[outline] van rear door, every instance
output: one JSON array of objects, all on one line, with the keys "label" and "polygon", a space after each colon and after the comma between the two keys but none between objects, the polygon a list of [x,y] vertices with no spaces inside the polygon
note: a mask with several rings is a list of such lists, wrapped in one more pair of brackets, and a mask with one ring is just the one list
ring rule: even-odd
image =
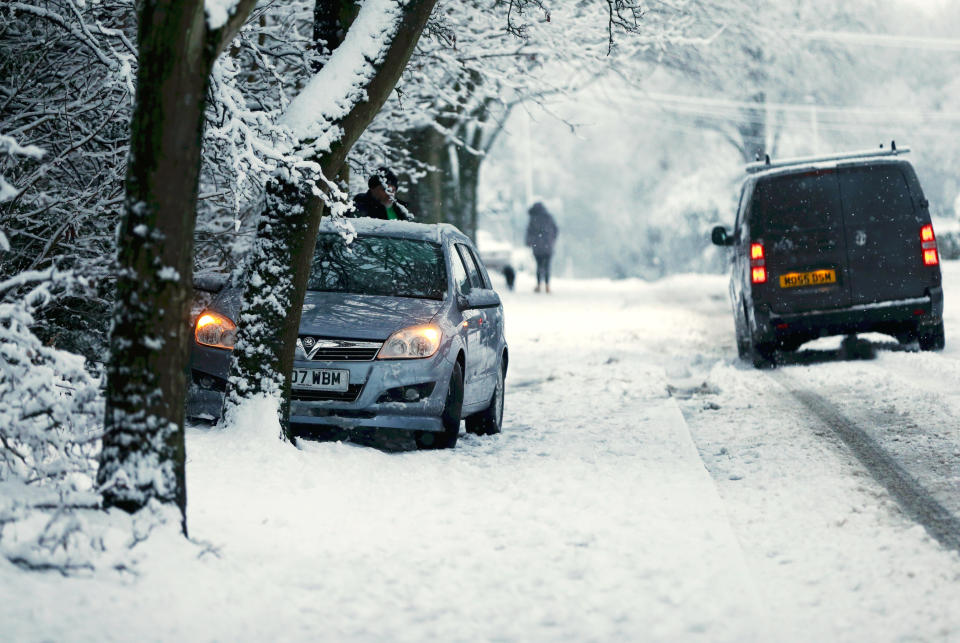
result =
[{"label": "van rear door", "polygon": [[753,289],[754,301],[760,299],[769,303],[775,313],[788,314],[850,306],[850,293],[847,272],[847,253],[837,172],[833,167],[792,174],[776,175],[758,180],[751,208],[751,241],[763,244],[768,279],[765,284],[755,285]]},{"label": "van rear door", "polygon": [[902,163],[879,163],[871,165],[852,165],[839,167],[841,198],[844,212],[849,265],[849,275],[853,304],[864,304],[923,296],[926,287],[931,285],[930,269],[923,265],[920,234],[921,228],[930,219],[918,206],[923,197],[919,194],[912,194],[905,171],[913,171]]}]

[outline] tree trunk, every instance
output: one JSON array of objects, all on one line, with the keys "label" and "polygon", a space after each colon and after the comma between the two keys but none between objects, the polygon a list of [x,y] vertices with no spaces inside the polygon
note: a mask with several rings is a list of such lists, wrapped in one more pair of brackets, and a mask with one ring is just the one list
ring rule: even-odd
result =
[{"label": "tree trunk", "polygon": [[461,187],[460,166],[460,161],[463,144],[449,139],[444,141],[441,154],[441,184],[443,191],[443,199],[445,203],[445,220],[463,231],[464,216]]},{"label": "tree trunk", "polygon": [[[279,418],[284,438],[289,439],[289,397],[291,374],[303,303],[320,221],[324,208],[323,200],[311,194],[307,185],[294,185],[285,175],[276,177],[271,183],[269,199],[258,228],[259,233],[251,254],[253,258],[248,288],[244,294],[236,348],[233,355],[224,412],[225,417],[233,415],[243,399],[262,394],[280,397]],[[344,164],[349,150],[376,115],[397,83],[437,0],[412,0],[406,6],[398,29],[365,89],[366,101],[355,104],[338,124],[343,133],[328,152],[312,157],[326,177],[335,177]],[[260,301],[265,291],[261,284],[272,284],[280,305],[266,305]]]},{"label": "tree trunk", "polygon": [[230,20],[218,30],[207,31],[203,0],[143,0],[139,5],[137,95],[131,123],[130,155],[127,168],[125,209],[118,232],[117,291],[107,373],[105,431],[97,479],[102,490],[104,506],[136,511],[152,500],[177,504],[185,518],[186,496],[183,422],[189,333],[188,318],[192,284],[192,254],[204,112],[210,72],[213,62],[252,8],[253,1],[243,0]]},{"label": "tree trunk", "polygon": [[[411,156],[422,163],[434,168],[411,189],[412,204],[421,210],[413,209],[421,221],[451,223],[475,240],[478,223],[477,198],[480,169],[485,153],[503,127],[495,128],[493,133],[484,140],[485,131],[483,125],[491,118],[490,109],[493,100],[487,100],[478,105],[467,119],[462,119],[458,122],[451,118],[441,120],[439,124],[448,131],[455,130],[455,139],[451,140],[432,127],[415,130],[407,134]],[[474,79],[471,88],[479,84],[479,79]]]},{"label": "tree trunk", "polygon": [[405,136],[408,141],[408,150],[412,158],[429,167],[427,173],[415,183],[410,181],[407,195],[410,208],[419,223],[438,223],[446,221],[443,178],[445,173],[443,159],[446,152],[444,137],[434,128],[429,126],[407,132]]},{"label": "tree trunk", "polygon": [[245,398],[259,394],[274,396],[281,400],[280,416],[289,418],[290,384],[294,351],[278,351],[277,347],[297,344],[297,329],[283,322],[297,310],[298,325],[305,292],[297,293],[294,286],[301,281],[306,282],[311,262],[298,260],[291,263],[291,258],[312,258],[320,216],[311,217],[311,209],[323,206],[310,202],[316,199],[303,186],[275,176],[266,187],[266,203],[258,224],[257,241],[248,263],[250,279],[244,292],[241,320],[257,319],[265,321],[255,326],[247,323],[241,325],[234,351],[225,409],[237,409]]},{"label": "tree trunk", "polygon": [[481,165],[484,159],[482,154],[483,134],[482,124],[486,119],[486,110],[478,116],[478,122],[472,125],[472,135],[463,137],[469,144],[469,149],[465,147],[458,147],[460,176],[459,185],[460,196],[459,201],[462,212],[463,231],[475,241],[478,227],[478,202],[477,198]]}]

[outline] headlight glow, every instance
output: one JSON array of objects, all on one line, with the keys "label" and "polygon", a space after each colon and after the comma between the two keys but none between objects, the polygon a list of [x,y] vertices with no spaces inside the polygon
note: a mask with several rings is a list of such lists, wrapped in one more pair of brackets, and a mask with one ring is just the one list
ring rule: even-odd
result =
[{"label": "headlight glow", "polygon": [[378,354],[377,359],[413,359],[430,357],[438,350],[442,334],[436,326],[428,325],[422,325],[405,328],[392,334],[383,345]]},{"label": "headlight glow", "polygon": [[225,316],[209,311],[198,316],[195,327],[195,338],[198,343],[203,345],[232,350],[236,342],[236,325],[232,320]]}]

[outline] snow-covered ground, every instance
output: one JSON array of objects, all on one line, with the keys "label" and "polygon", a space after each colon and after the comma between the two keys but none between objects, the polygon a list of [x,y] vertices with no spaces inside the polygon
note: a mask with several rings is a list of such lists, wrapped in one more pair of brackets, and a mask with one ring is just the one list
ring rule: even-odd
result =
[{"label": "snow-covered ground", "polygon": [[[228,430],[195,427],[188,430],[188,520],[192,537],[203,545],[185,543],[170,526],[135,548],[136,572],[98,571],[79,578],[20,570],[0,560],[0,640],[140,640],[513,641],[570,640],[837,641],[960,640],[960,555],[944,549],[913,523],[840,441],[771,375],[736,362],[725,277],[684,275],[657,283],[556,280],[553,295],[533,294],[528,274],[520,273],[516,292],[504,294],[511,355],[504,433],[491,437],[462,436],[456,450],[443,452],[396,451],[345,443],[301,443],[299,450],[279,442],[265,411]],[[816,390],[862,420],[885,414],[902,419],[902,433],[878,430],[877,441],[900,450],[918,478],[931,477],[945,501],[960,495],[960,439],[955,420],[960,409],[960,317],[960,265],[946,265],[947,349],[938,355],[898,351],[878,336],[875,360],[838,359],[835,340],[821,340],[778,371]]]}]

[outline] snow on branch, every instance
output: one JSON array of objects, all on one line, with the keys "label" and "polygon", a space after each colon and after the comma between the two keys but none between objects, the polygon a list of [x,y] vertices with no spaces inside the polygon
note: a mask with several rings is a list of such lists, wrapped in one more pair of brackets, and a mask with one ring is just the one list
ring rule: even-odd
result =
[{"label": "snow on branch", "polygon": [[201,189],[196,236],[196,258],[200,266],[229,271],[241,264],[252,237],[259,205],[263,202],[265,185],[280,167],[296,167],[303,159],[294,155],[295,141],[289,129],[279,124],[280,117],[299,88],[301,80],[312,75],[311,61],[315,53],[310,36],[315,0],[290,0],[286,2],[259,7],[214,65],[211,75],[211,100],[207,109]]},{"label": "snow on branch", "polygon": [[311,140],[311,147],[318,152],[327,151],[339,138],[339,128],[332,125],[350,113],[354,106],[367,99],[363,88],[376,72],[375,65],[381,62],[403,17],[403,7],[395,0],[366,0],[343,41],[329,61],[307,84],[303,91],[292,101],[282,121],[302,141]]},{"label": "snow on branch", "polygon": [[[21,146],[13,137],[0,133],[0,155],[6,155],[11,157],[19,155],[36,159],[40,159],[44,155],[44,151],[38,147],[34,145]],[[15,188],[0,174],[0,203],[14,199],[21,191]],[[0,249],[5,250],[9,250],[9,244],[0,229]]]},{"label": "snow on branch", "polygon": [[[21,146],[13,137],[0,134],[0,155],[6,155],[12,157],[18,155],[38,159],[42,157],[45,151],[34,145]],[[20,191],[8,182],[2,174],[0,174],[0,203],[12,200],[18,196]],[[0,228],[0,251],[9,251],[11,246],[3,230]]]},{"label": "snow on branch", "polygon": [[19,155],[31,157],[37,159],[41,158],[45,152],[35,145],[21,146],[13,137],[0,134],[0,154]]},{"label": "snow on branch", "polygon": [[110,58],[115,56],[114,52],[104,52],[100,45],[92,36],[82,19],[80,12],[75,5],[71,7],[78,21],[77,25],[71,24],[72,21],[65,18],[59,14],[43,8],[20,2],[14,2],[9,5],[12,10],[30,14],[49,21],[70,33],[92,53],[98,61],[107,67],[113,69],[123,64],[123,59],[116,55],[117,61]]},{"label": "snow on branch", "polygon": [[205,11],[207,18],[207,25],[212,30],[221,29],[228,21],[230,16],[235,14],[239,0],[205,0]]}]

